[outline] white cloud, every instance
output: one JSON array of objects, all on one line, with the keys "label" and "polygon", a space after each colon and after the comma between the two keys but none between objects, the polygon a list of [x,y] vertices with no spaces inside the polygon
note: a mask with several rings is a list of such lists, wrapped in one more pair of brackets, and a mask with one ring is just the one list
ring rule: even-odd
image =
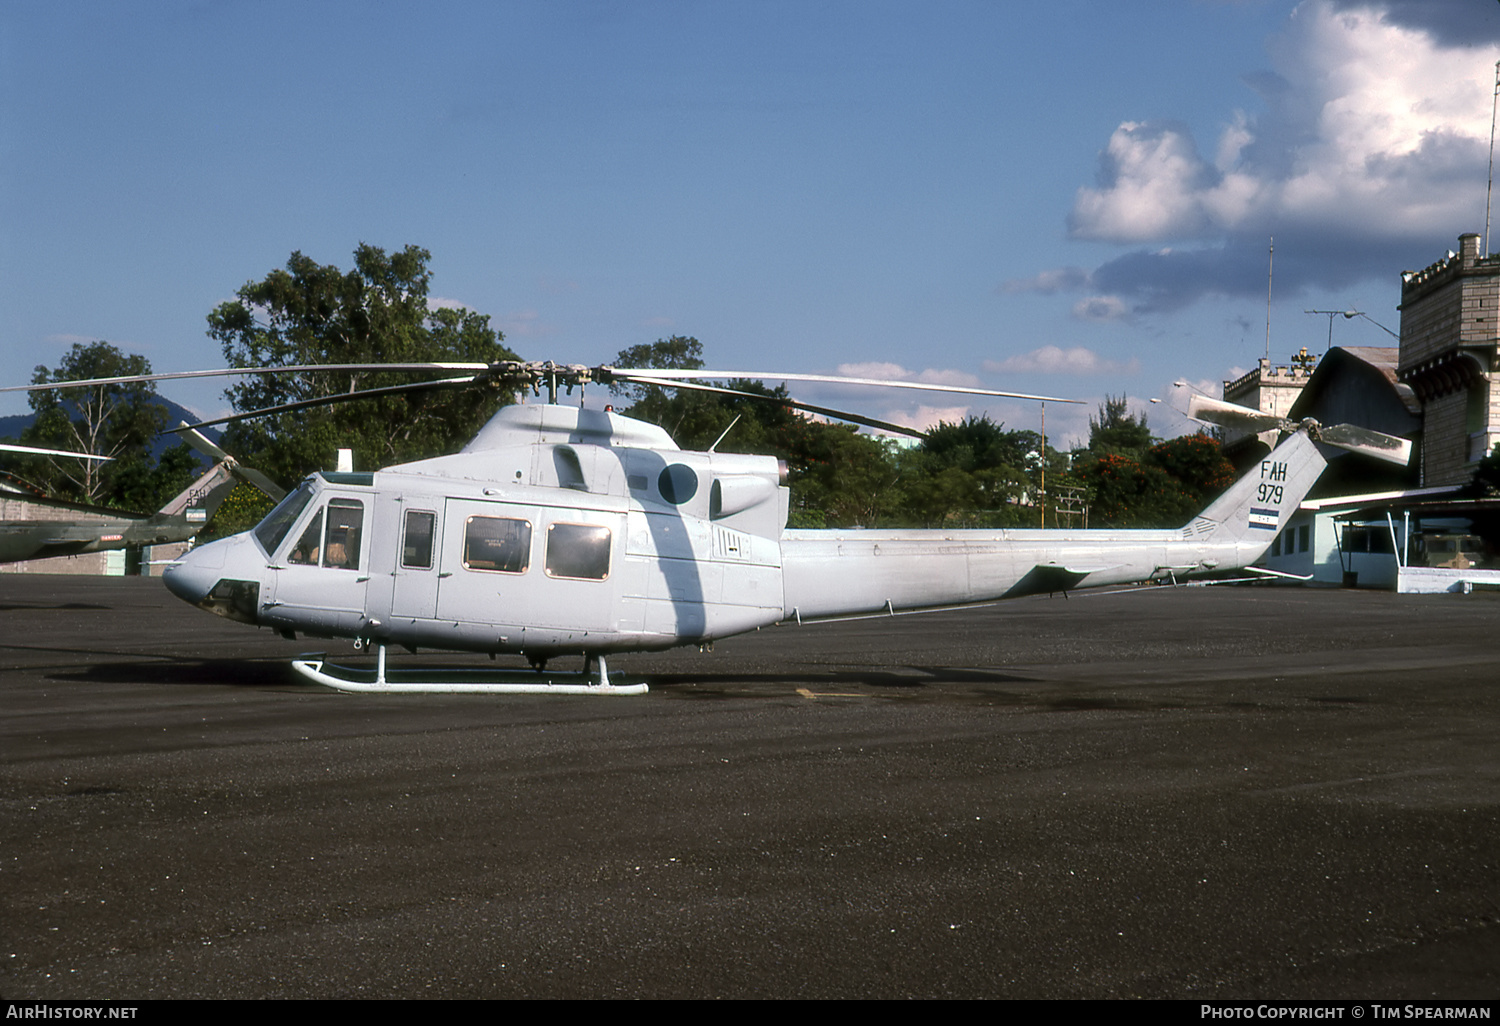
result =
[{"label": "white cloud", "polygon": [[1073,347],[1066,350],[1054,345],[1047,345],[1025,354],[996,361],[985,361],[984,366],[987,371],[995,373],[1050,373],[1082,376],[1104,374],[1135,374],[1141,369],[1137,359],[1122,363],[1103,358],[1086,347]]},{"label": "white cloud", "polygon": [[969,416],[971,406],[937,407],[921,405],[914,414],[903,410],[892,410],[881,415],[882,420],[919,430],[928,431],[942,423],[960,423]]},{"label": "white cloud", "polygon": [[1087,286],[1090,279],[1089,271],[1075,266],[1045,270],[1030,278],[1008,280],[997,287],[996,291],[1002,294],[1029,293],[1052,294],[1063,291],[1070,291]]},{"label": "white cloud", "polygon": [[1298,7],[1270,50],[1274,73],[1257,78],[1268,109],[1256,118],[1237,111],[1219,136],[1212,164],[1203,158],[1186,126],[1161,121],[1130,121],[1115,129],[1101,158],[1101,184],[1078,190],[1068,224],[1074,237],[1131,244],[1179,239],[1209,240],[1248,230],[1262,235],[1305,227],[1380,239],[1443,236],[1482,222],[1485,162],[1492,91],[1493,55],[1475,48],[1443,44],[1428,32],[1396,23],[1377,4],[1336,6],[1329,0],[1311,0]]},{"label": "white cloud", "polygon": [[981,386],[978,377],[971,373],[950,369],[928,369],[918,372],[913,372],[896,363],[888,362],[841,363],[836,370],[839,375],[851,377],[874,378],[915,382],[927,384],[977,388]]}]

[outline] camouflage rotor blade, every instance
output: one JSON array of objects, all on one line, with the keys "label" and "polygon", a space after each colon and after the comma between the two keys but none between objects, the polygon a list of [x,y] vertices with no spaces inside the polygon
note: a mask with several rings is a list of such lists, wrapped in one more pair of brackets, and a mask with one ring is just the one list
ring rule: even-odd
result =
[{"label": "camouflage rotor blade", "polygon": [[243,465],[191,425],[181,421],[177,431],[189,445],[215,462],[224,464],[235,477],[257,488],[277,502],[285,497],[286,492],[263,472]]}]

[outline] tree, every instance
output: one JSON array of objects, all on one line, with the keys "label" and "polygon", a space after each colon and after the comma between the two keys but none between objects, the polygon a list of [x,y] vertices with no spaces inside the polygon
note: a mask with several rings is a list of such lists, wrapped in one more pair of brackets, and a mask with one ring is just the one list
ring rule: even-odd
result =
[{"label": "tree", "polygon": [[984,415],[955,423],[941,423],[927,434],[919,447],[900,450],[896,456],[902,468],[903,504],[902,526],[998,527],[1036,525],[1036,514],[1019,502],[1036,487],[1031,468],[1041,460],[1042,437],[1034,431],[1008,431]]},{"label": "tree", "polygon": [[1084,463],[1082,475],[1088,487],[1091,522],[1097,526],[1139,528],[1182,526],[1234,481],[1234,472],[1216,440],[1202,433],[1174,438],[1154,445],[1138,459],[1115,452],[1105,452]]},{"label": "tree", "polygon": [[1153,443],[1144,413],[1138,418],[1128,413],[1128,400],[1126,396],[1114,397],[1106,395],[1105,402],[1100,406],[1098,419],[1090,418],[1090,437],[1088,445],[1089,450],[1098,454],[1110,453],[1123,454],[1139,457]]},{"label": "tree", "polygon": [[[355,268],[346,272],[294,252],[285,267],[240,287],[235,300],[219,305],[208,317],[209,335],[221,343],[226,361],[237,367],[310,365],[324,363],[489,362],[516,358],[484,316],[469,310],[429,306],[429,251],[411,245],[393,254],[363,243],[354,252]],[[481,388],[458,388],[360,400],[238,422],[225,431],[225,447],[277,478],[291,481],[331,465],[338,448],[353,448],[357,468],[366,469],[442,454],[465,444],[508,396]],[[363,371],[250,376],[224,392],[237,411],[244,412],[341,392],[411,383],[412,375]]]},{"label": "tree", "polygon": [[[162,427],[166,415],[151,382],[140,382],[67,389],[33,391],[28,400],[36,415],[33,425],[21,434],[23,443],[40,447],[66,449],[110,458],[110,462],[53,458],[31,462],[29,468],[48,492],[93,503],[110,501],[117,480],[146,472],[151,463],[147,449]],[[74,344],[55,370],[37,365],[32,379],[34,384],[151,374],[150,363],[142,356],[125,353],[110,343],[100,341]]]}]

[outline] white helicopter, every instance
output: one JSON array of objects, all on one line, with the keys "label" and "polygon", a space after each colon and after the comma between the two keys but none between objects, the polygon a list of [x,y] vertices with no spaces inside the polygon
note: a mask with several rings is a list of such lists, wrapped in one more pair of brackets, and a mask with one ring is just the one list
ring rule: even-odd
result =
[{"label": "white helicopter", "polygon": [[[605,660],[612,654],[707,643],[774,624],[970,604],[1040,593],[1199,575],[1247,567],[1263,554],[1326,466],[1315,439],[1404,464],[1411,443],[1361,428],[1290,422],[1196,396],[1190,416],[1291,433],[1265,460],[1181,529],[1167,530],[789,530],[785,464],[773,457],[681,450],[662,428],[614,413],[556,404],[558,385],[620,381],[733,391],[676,379],[755,378],[847,381],[852,379],[739,372],[631,370],[507,362],[494,365],[405,365],[429,370],[474,372],[417,387],[443,387],[499,377],[549,388],[547,404],[506,406],[457,454],[360,473],[317,473],[307,478],[251,531],[197,547],[166,568],[163,579],[175,596],[219,615],[295,635],[348,639],[379,654],[373,675],[308,658],[293,663],[300,673],[327,686],[354,691],[524,691],[602,694],[640,693],[645,684],[611,684]],[[524,654],[538,671],[555,655],[583,655],[584,675],[423,680],[386,670],[387,646]],[[275,412],[349,398],[339,396],[274,408]],[[893,428],[878,421],[812,408],[858,422]],[[981,393],[1053,401],[1052,397]]]}]

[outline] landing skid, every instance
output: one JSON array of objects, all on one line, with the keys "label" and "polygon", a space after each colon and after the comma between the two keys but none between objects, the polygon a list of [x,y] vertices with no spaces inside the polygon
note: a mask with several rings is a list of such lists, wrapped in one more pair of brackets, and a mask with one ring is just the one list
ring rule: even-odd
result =
[{"label": "landing skid", "polygon": [[385,646],[377,646],[377,664],[374,670],[329,665],[322,655],[294,660],[292,666],[299,674],[316,683],[343,691],[366,693],[508,693],[615,696],[645,694],[649,689],[645,682],[610,684],[604,656],[591,657],[588,662],[598,666],[597,680],[588,673],[545,672],[455,668],[419,668],[407,670],[387,670]]}]

